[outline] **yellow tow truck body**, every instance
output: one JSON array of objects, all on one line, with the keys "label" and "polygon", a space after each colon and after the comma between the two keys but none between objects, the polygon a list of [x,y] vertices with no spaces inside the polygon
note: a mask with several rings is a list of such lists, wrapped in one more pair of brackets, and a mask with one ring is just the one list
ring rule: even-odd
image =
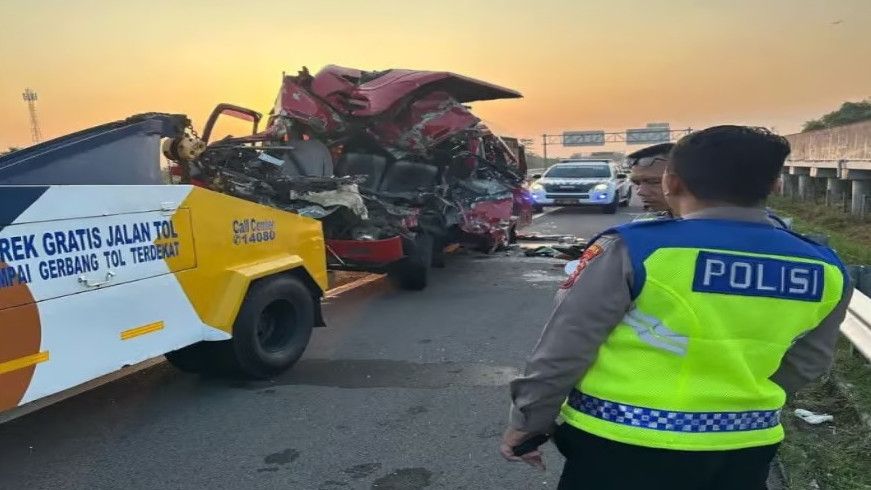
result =
[{"label": "yellow tow truck body", "polygon": [[232,368],[254,377],[268,377],[290,367],[302,354],[314,326],[321,325],[320,300],[327,287],[326,254],[320,222],[287,212],[189,185],[0,185],[0,357],[0,412],[25,406],[118,372],[122,368],[165,355],[174,365],[189,371]]}]

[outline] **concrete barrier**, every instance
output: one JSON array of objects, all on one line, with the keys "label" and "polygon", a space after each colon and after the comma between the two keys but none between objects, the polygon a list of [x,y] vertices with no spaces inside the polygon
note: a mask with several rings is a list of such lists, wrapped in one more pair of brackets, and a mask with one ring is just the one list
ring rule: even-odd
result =
[{"label": "concrete barrier", "polygon": [[792,149],[791,158],[795,160],[811,161],[818,160],[836,161],[841,160],[871,160],[871,120],[829,129],[825,129],[789,135],[786,136],[790,143]]},{"label": "concrete barrier", "polygon": [[817,195],[816,189],[825,188],[826,202],[831,203],[849,202],[849,210],[853,215],[862,216],[871,211],[871,120],[833,128],[801,133],[785,136],[790,143],[792,151],[784,169],[782,193],[787,196],[803,200],[815,199]]}]

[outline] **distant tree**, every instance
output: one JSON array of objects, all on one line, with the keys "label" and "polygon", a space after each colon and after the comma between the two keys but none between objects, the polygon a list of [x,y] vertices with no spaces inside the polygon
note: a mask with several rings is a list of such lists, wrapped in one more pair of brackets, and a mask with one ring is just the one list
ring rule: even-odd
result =
[{"label": "distant tree", "polygon": [[811,120],[804,123],[802,130],[802,132],[806,132],[823,129],[826,129],[826,125],[820,119],[814,119],[816,120]]},{"label": "distant tree", "polygon": [[807,121],[804,125],[802,130],[803,132],[836,127],[867,120],[871,120],[871,99],[867,99],[857,102],[846,102],[836,111],[831,112],[818,119]]}]

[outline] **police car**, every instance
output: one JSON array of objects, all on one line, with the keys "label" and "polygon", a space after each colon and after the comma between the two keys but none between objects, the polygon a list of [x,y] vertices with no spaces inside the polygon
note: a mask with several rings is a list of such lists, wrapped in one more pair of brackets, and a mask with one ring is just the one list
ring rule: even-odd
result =
[{"label": "police car", "polygon": [[549,206],[599,206],[606,214],[615,214],[619,205],[628,205],[632,195],[631,185],[625,173],[621,173],[610,160],[575,159],[563,161],[548,168],[530,187],[537,211]]}]

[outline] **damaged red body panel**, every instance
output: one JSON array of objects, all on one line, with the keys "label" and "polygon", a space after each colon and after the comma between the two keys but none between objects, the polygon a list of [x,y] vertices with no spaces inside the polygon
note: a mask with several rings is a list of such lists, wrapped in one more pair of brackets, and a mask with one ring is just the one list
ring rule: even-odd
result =
[{"label": "damaged red body panel", "polygon": [[354,265],[366,264],[368,265],[383,266],[400,261],[404,256],[401,236],[395,236],[390,238],[379,240],[342,240],[334,239],[325,241],[329,251],[344,262],[350,262]]},{"label": "damaged red body panel", "polygon": [[[468,102],[522,97],[520,93],[503,87],[448,72],[405,70],[389,70],[385,72],[364,72],[360,70],[330,65],[313,76],[305,68],[295,76],[285,76],[273,112],[273,116],[284,116],[299,120],[317,132],[333,134],[347,130],[347,123],[359,123],[359,119],[383,116],[370,121],[364,125],[375,137],[389,144],[395,143],[418,149],[429,148],[451,135],[475,126],[480,120],[461,104]],[[400,136],[404,131],[422,135],[421,142],[409,141],[413,135]],[[433,113],[441,116],[430,122]]]},{"label": "damaged red body panel", "polygon": [[273,118],[277,116],[287,117],[301,122],[320,134],[331,134],[340,133],[346,130],[344,121],[330,105],[305,88],[305,86],[311,84],[312,79],[305,70],[298,77],[285,76],[272,113]]},{"label": "damaged red body panel", "polygon": [[496,201],[483,201],[473,204],[471,208],[463,212],[464,219],[460,227],[463,232],[480,237],[484,240],[484,246],[488,249],[508,244],[511,225],[514,224],[512,212],[514,205],[513,197]]},{"label": "damaged red body panel", "polygon": [[384,145],[395,147],[408,152],[424,153],[457,133],[469,130],[481,121],[467,109],[453,99],[446,92],[433,92],[412,103],[393,118],[387,119],[377,122],[368,128],[371,135]]},{"label": "damaged red body panel", "polygon": [[[486,82],[448,72],[438,72],[398,69],[390,70],[371,80],[357,84],[366,74],[360,71],[331,65],[325,68],[315,76],[313,87],[315,94],[331,101],[336,100],[341,95],[345,97],[350,114],[357,117],[369,117],[383,114],[402,99],[421,89],[430,92],[439,91],[449,93],[460,103],[498,99],[521,98],[521,93]],[[337,80],[348,81],[352,83],[342,83]]]},{"label": "damaged red body panel", "polygon": [[[496,136],[463,104],[475,101],[522,97],[518,92],[486,82],[448,72],[397,69],[378,72],[368,72],[357,69],[328,65],[312,76],[305,67],[295,76],[285,76],[272,116],[288,118],[300,124],[317,137],[332,145],[333,154],[339,157],[346,148],[337,147],[364,135],[396,159],[430,160],[435,165],[445,164],[432,159],[440,146],[450,141],[459,142],[461,147],[452,147],[460,173],[474,174],[482,157],[501,159],[502,164],[523,174],[518,156],[506,143]],[[513,182],[510,192],[515,197],[495,196],[495,200],[472,205],[461,205],[459,228],[466,233],[483,236],[490,242],[499,242],[505,237],[505,229],[531,216],[532,203],[517,194],[521,185]]]},{"label": "damaged red body panel", "polygon": [[[432,248],[434,258],[444,244],[470,236],[489,250],[508,241],[513,227],[531,217],[532,204],[522,189],[525,166],[514,150],[489,130],[465,103],[476,101],[522,97],[517,91],[449,72],[408,70],[367,71],[331,65],[312,75],[305,67],[296,75],[284,77],[265,130],[248,136],[221,140],[209,146],[191,177],[224,191],[320,219],[331,251],[341,264],[376,268],[405,259],[422,266],[430,261],[418,253]],[[297,141],[317,139],[333,159],[334,176],[305,174],[309,167],[292,155]],[[257,113],[225,104],[223,114],[234,116]],[[357,188],[363,200],[348,199],[347,186]],[[345,193],[342,201],[325,202],[324,196]]]}]

